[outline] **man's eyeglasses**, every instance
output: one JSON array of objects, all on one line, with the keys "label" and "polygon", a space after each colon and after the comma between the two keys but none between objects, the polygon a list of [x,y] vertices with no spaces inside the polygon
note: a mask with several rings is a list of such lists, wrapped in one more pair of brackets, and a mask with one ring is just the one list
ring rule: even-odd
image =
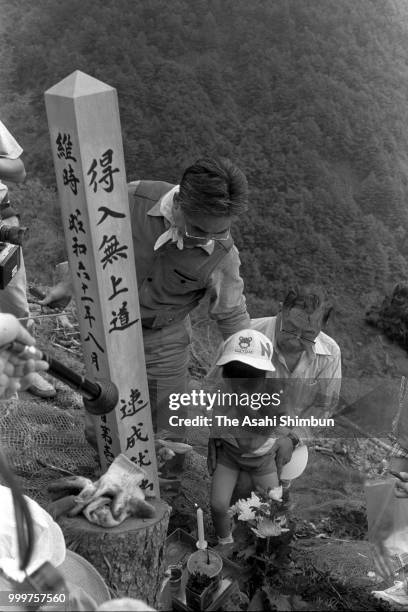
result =
[{"label": "man's eyeglasses", "polygon": [[185,224],[184,228],[184,232],[186,237],[195,239],[200,240],[206,240],[208,241],[213,240],[224,241],[229,239],[230,235],[230,228],[222,232],[214,234],[206,234],[199,236],[195,235],[191,233],[187,230],[187,225]]},{"label": "man's eyeglasses", "polygon": [[286,334],[294,336],[300,340],[314,345],[315,341],[316,335],[313,334],[313,338],[312,339],[312,334],[308,334],[308,336],[304,336],[298,331],[291,331],[283,328],[283,320],[281,315],[280,328],[280,332]]}]

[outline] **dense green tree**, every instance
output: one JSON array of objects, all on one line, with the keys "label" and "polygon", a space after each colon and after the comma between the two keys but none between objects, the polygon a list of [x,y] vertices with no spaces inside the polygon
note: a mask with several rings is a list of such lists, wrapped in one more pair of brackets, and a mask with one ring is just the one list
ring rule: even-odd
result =
[{"label": "dense green tree", "polygon": [[[72,0],[68,3],[44,0],[28,3],[23,0],[1,0],[0,51],[4,60],[0,66],[2,119],[7,122],[24,148],[29,180],[24,188],[12,191],[22,205],[23,221],[36,228],[26,248],[29,271],[35,271],[37,252],[44,248],[48,259],[59,256],[58,212],[49,212],[55,185],[42,92],[78,68],[117,88],[120,107],[128,179],[146,178],[178,181],[185,166],[203,153],[229,155],[244,169],[250,184],[250,210],[236,224],[233,235],[240,250],[249,301],[258,312],[263,299],[266,305],[283,293],[286,285],[297,280],[322,281],[359,308],[363,295],[406,277],[408,250],[408,149],[407,8],[405,0],[306,0],[250,0],[184,0],[137,2],[130,0]],[[50,219],[50,233],[34,219],[44,224]],[[41,245],[41,237],[47,234],[47,245]]]}]

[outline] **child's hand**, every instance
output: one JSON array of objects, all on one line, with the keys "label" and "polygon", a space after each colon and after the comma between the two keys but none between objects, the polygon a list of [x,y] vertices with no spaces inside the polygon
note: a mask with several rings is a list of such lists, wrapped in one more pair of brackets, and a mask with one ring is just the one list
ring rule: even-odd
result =
[{"label": "child's hand", "polygon": [[275,442],[276,454],[276,459],[277,473],[279,478],[283,467],[283,466],[289,462],[292,456],[293,450],[293,444],[291,439],[287,437],[281,437]]}]

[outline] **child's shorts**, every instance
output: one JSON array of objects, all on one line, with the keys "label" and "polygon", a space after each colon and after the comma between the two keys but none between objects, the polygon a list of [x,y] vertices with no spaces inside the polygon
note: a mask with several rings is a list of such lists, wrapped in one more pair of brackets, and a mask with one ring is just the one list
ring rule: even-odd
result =
[{"label": "child's shorts", "polygon": [[277,472],[276,461],[276,450],[274,447],[264,455],[250,457],[242,456],[243,451],[227,442],[223,441],[217,449],[217,462],[229,468],[236,470],[241,470],[253,473],[251,474],[261,476]]}]

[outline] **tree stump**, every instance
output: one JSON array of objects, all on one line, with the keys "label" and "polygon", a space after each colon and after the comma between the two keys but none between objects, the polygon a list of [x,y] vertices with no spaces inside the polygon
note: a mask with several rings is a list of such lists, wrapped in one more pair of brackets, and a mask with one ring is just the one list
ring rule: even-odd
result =
[{"label": "tree stump", "polygon": [[130,518],[115,528],[103,528],[88,522],[83,516],[71,518],[61,517],[58,521],[63,531],[68,548],[81,555],[91,563],[100,573],[113,593],[115,597],[131,597],[141,599],[153,607],[157,607],[160,588],[164,577],[163,554],[171,508],[162,500],[149,498],[149,502],[156,508],[156,516],[151,519]]}]

